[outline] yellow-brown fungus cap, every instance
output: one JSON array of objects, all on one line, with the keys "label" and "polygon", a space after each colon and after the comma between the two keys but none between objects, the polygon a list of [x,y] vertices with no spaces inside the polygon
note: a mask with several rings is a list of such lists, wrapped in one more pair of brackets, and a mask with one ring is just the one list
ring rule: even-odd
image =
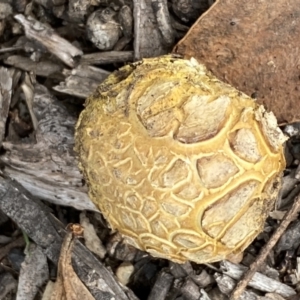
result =
[{"label": "yellow-brown fungus cap", "polygon": [[88,184],[90,198],[99,208],[113,229],[117,229],[125,238],[127,242],[158,257],[166,258],[176,262],[193,261],[199,263],[218,261],[242,252],[261,231],[278,191],[281,174],[285,166],[283,151],[284,136],[278,127],[274,115],[267,112],[252,99],[234,88],[220,81],[193,59],[189,60],[166,56],[158,58],[147,59],[124,67],[110,75],[86,102],[86,107],[80,116],[76,129],[76,149],[81,169]]}]

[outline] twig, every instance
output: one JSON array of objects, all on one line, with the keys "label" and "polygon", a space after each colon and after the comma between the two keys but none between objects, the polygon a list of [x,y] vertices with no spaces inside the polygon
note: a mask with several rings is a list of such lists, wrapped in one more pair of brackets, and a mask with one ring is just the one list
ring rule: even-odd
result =
[{"label": "twig", "polygon": [[13,47],[9,47],[0,49],[0,53],[14,52],[15,51],[21,50],[24,48],[21,46],[15,46]]},{"label": "twig", "polygon": [[135,35],[134,42],[134,60],[138,60],[141,59],[140,54],[140,25],[141,11],[140,4],[139,0],[135,0],[133,1],[134,9],[133,7],[134,21],[135,19],[134,26],[134,37]]},{"label": "twig", "polygon": [[300,195],[298,195],[294,203],[290,209],[286,214],[283,219],[280,225],[276,230],[268,242],[264,247],[256,259],[251,265],[248,271],[244,275],[241,281],[237,285],[235,289],[231,295],[230,300],[238,300],[241,295],[255,273],[261,265],[266,258],[270,251],[275,245],[290,223],[290,222],[294,220],[300,209]]},{"label": "twig", "polygon": [[[248,284],[248,287],[264,293],[277,293],[285,299],[296,294],[295,289],[286,284],[275,279],[269,277],[259,272],[255,272],[251,280]],[[236,282],[240,282],[243,276],[247,271],[248,267],[238,264],[231,263],[230,261],[224,260],[220,264],[220,268],[222,272],[222,275],[218,275],[216,274],[215,278],[217,282],[219,287],[225,294],[229,294],[233,291],[236,286]],[[244,291],[241,298],[243,298],[248,292],[251,293],[251,289]],[[244,299],[248,299],[247,297]]]},{"label": "twig", "polygon": [[0,249],[0,261],[5,257],[7,256],[10,251],[14,248],[18,247],[19,248],[23,247],[25,245],[25,241],[23,236],[24,235],[20,236],[8,244],[4,246]]}]

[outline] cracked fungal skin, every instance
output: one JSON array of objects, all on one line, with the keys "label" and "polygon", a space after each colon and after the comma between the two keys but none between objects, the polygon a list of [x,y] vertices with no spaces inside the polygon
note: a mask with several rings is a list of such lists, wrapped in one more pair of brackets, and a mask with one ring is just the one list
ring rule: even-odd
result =
[{"label": "cracked fungal skin", "polygon": [[187,60],[170,56],[148,59],[124,67],[110,75],[98,88],[94,95],[87,99],[86,106],[77,123],[75,141],[80,167],[89,186],[89,196],[97,205],[113,229],[117,229],[130,244],[155,256],[181,263],[190,260],[199,263],[213,262],[234,256],[242,252],[261,231],[278,192],[281,174],[285,166],[282,144],[286,141],[272,113],[268,113],[251,98],[219,80],[193,59]]}]

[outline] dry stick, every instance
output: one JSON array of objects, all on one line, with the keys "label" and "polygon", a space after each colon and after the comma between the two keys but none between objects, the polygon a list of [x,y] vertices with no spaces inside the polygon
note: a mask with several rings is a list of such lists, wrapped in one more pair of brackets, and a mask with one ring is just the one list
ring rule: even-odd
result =
[{"label": "dry stick", "polygon": [[266,258],[270,251],[275,245],[290,223],[292,221],[293,221],[300,210],[300,195],[298,195],[294,203],[290,209],[285,215],[280,225],[276,230],[268,242],[264,247],[256,259],[251,265],[248,271],[244,275],[241,281],[237,285],[235,289],[231,295],[230,300],[238,300],[239,298],[257,270],[261,265]]},{"label": "dry stick", "polygon": [[141,59],[140,54],[140,23],[141,13],[140,0],[134,0],[133,2],[133,6],[134,24],[134,61]]},{"label": "dry stick", "polygon": [[5,246],[1,248],[0,249],[0,262],[11,250],[12,249],[18,247],[23,247],[25,245],[25,241],[23,235],[22,235]]}]

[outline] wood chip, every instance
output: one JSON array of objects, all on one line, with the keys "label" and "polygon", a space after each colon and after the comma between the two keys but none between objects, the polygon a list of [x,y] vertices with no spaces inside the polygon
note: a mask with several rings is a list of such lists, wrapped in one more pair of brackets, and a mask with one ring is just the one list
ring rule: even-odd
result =
[{"label": "wood chip", "polygon": [[120,283],[124,284],[122,285],[126,285],[130,282],[130,278],[134,271],[134,267],[132,263],[128,262],[124,262],[120,264],[116,271],[116,275]]},{"label": "wood chip", "polygon": [[139,60],[143,58],[150,57],[154,57],[162,55],[168,53],[171,49],[165,46],[163,38],[157,26],[157,22],[152,6],[152,0],[133,0],[134,6],[134,37],[135,35],[134,44],[134,60]]},{"label": "wood chip", "polygon": [[74,145],[73,133],[76,120],[76,115],[69,110],[63,105],[53,96],[49,92],[44,86],[36,84],[33,99],[33,112],[37,119],[38,123],[36,134],[37,143],[15,143],[8,141],[4,142],[3,146],[6,152],[0,159],[2,163],[6,166],[5,172],[15,179],[34,195],[41,199],[44,199],[53,203],[64,205],[70,205],[79,209],[98,210],[88,197],[87,192],[87,187],[83,185],[82,176],[78,169],[73,149]]},{"label": "wood chip", "polygon": [[166,272],[162,271],[157,278],[153,288],[148,298],[146,299],[151,300],[162,300],[166,299],[167,294],[170,288],[173,281],[173,276],[170,274]]},{"label": "wood chip", "polygon": [[0,274],[0,287],[1,285],[0,292],[0,299],[8,299],[5,297],[10,297],[10,294],[14,294],[17,289],[18,282],[15,279],[10,273],[7,272],[5,273]]},{"label": "wood chip", "polygon": [[32,72],[39,76],[46,77],[50,76],[56,73],[60,73],[62,70],[62,66],[59,64],[49,60],[42,60],[38,62],[35,62],[31,59],[30,58],[18,55],[11,55],[5,60],[3,61],[8,65],[13,66],[17,68],[25,71]]},{"label": "wood chip", "polygon": [[95,64],[100,65],[105,64],[118,63],[122,62],[123,63],[132,62],[133,60],[133,51],[110,51],[108,52],[98,52],[96,53],[83,55],[80,62],[83,64]]},{"label": "wood chip", "polygon": [[0,68],[0,145],[1,145],[4,138],[5,133],[6,123],[8,116],[9,109],[11,101],[12,85],[12,78],[9,73],[7,69],[4,68]]},{"label": "wood chip", "polygon": [[70,72],[69,70],[65,72],[67,76],[65,80],[58,85],[53,87],[53,89],[61,93],[62,93],[78,97],[83,99],[87,98],[110,73],[110,72],[106,71],[102,69],[84,64],[80,64]]},{"label": "wood chip", "polygon": [[39,291],[49,279],[49,272],[47,258],[41,247],[35,244],[31,243],[29,246],[25,259],[21,266],[20,274],[19,278],[17,295],[17,299],[25,300],[28,299],[34,299],[37,295]]},{"label": "wood chip", "polygon": [[102,259],[105,257],[106,253],[107,252],[105,247],[103,246],[102,242],[97,235],[96,231],[92,224],[90,222],[84,211],[80,215],[80,223],[81,225],[84,229],[84,233],[83,233],[85,241],[85,244],[88,249],[97,255]]},{"label": "wood chip", "polygon": [[[59,258],[61,245],[65,234],[64,226],[53,215],[49,213],[49,209],[45,206],[37,199],[33,197],[19,184],[7,178],[0,177],[0,209],[14,221],[18,227],[25,231],[34,242],[41,247],[43,251],[52,262],[57,266]],[[119,284],[113,273],[104,266],[82,243],[75,239],[74,242],[74,253],[72,257],[72,261],[80,279],[90,291],[94,298],[96,294],[99,299],[111,299],[114,297],[118,300],[137,300],[136,296],[129,290],[125,287]]]},{"label": "wood chip", "polygon": [[199,299],[201,294],[200,295],[200,290],[198,286],[191,278],[187,278],[184,283],[181,289],[181,291],[183,295],[186,299],[193,300],[197,300]]},{"label": "wood chip", "polygon": [[14,17],[19,23],[23,25],[25,29],[26,35],[29,39],[32,39],[41,44],[51,53],[53,54],[70,67],[74,67],[75,63],[74,59],[76,56],[80,56],[84,53],[79,49],[77,48],[69,42],[58,35],[53,30],[42,23],[30,17],[26,19],[24,15],[19,14]]},{"label": "wood chip", "polygon": [[[248,282],[249,286],[258,290],[265,292],[276,292],[280,294],[284,297],[288,297],[294,295],[295,293],[294,289],[280,282],[270,278],[258,272],[256,272],[252,278],[250,282]],[[222,273],[240,282],[244,273],[247,269],[246,267],[239,265],[234,264],[228,261],[221,261],[221,267]],[[231,299],[235,299],[235,294]]]}]

